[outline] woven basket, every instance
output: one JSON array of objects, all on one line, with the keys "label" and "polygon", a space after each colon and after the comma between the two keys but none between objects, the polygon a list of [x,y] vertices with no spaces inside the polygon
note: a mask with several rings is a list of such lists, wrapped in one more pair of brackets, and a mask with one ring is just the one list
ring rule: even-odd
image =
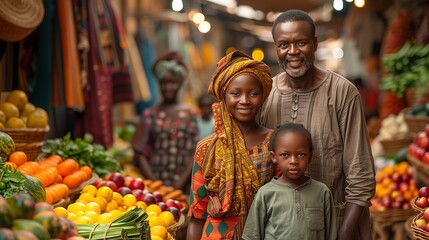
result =
[{"label": "woven basket", "polygon": [[25,128],[19,129],[15,128],[7,128],[0,130],[6,133],[11,136],[14,141],[15,145],[15,151],[22,151],[26,153],[28,160],[35,160],[41,152],[41,148],[43,145],[48,132],[49,132],[49,125],[44,128]]},{"label": "woven basket", "polygon": [[371,218],[375,221],[382,222],[402,222],[406,221],[409,217],[415,216],[416,212],[414,209],[410,208],[411,209],[390,209],[382,211],[374,210],[370,209],[370,214]]},{"label": "woven basket", "polygon": [[416,226],[415,221],[418,219],[423,218],[423,213],[420,213],[416,216],[415,216],[411,222],[411,227],[413,234],[414,238],[417,240],[425,240],[429,239],[429,232],[424,231],[426,230],[421,229]]},{"label": "woven basket", "polygon": [[26,37],[37,28],[42,21],[44,16],[44,8],[42,0],[0,0],[0,39],[8,41],[19,41]]},{"label": "woven basket", "polygon": [[89,179],[81,183],[77,188],[71,189],[70,188],[69,195],[71,202],[75,202],[79,197],[82,190],[85,186],[94,184],[99,178],[99,177],[96,173],[92,173],[92,177]]},{"label": "woven basket", "polygon": [[54,208],[58,207],[62,207],[67,208],[67,206],[71,203],[71,199],[68,197],[66,198],[64,198],[60,200],[57,202],[51,204]]},{"label": "woven basket", "polygon": [[423,173],[428,176],[429,176],[429,164],[427,164],[423,162],[419,159],[409,154],[407,156],[407,160],[419,171]]},{"label": "woven basket", "polygon": [[168,227],[167,230],[174,238],[176,234],[176,231],[183,227],[185,223],[186,218],[184,214],[182,212],[181,215],[178,221],[174,224]]},{"label": "woven basket", "polygon": [[429,124],[429,117],[417,116],[411,115],[409,114],[410,108],[406,108],[401,111],[402,112],[404,113],[404,121],[405,121],[407,125],[411,136],[414,137],[416,136],[418,132],[424,131],[426,125]]},{"label": "woven basket", "polygon": [[395,155],[398,151],[404,147],[408,146],[412,142],[411,138],[404,138],[402,139],[398,139],[384,140],[380,140],[380,144],[381,144],[384,150],[384,153],[390,155]]},{"label": "woven basket", "polygon": [[410,240],[414,240],[413,229],[412,231],[411,225],[412,221],[413,221],[415,216],[413,216],[409,218],[404,224],[405,225],[404,227],[406,235]]}]

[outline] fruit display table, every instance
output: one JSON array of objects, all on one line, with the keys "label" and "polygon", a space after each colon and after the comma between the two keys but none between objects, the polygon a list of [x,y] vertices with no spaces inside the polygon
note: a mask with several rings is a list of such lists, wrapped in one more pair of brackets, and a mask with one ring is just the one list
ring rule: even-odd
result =
[{"label": "fruit display table", "polygon": [[414,217],[416,213],[415,213],[414,209],[388,209],[390,210],[378,211],[370,210],[370,214],[372,221],[373,225],[373,229],[372,238],[374,240],[378,239],[383,240],[389,240],[391,239],[396,240],[400,240],[407,239],[407,234],[405,230],[405,223],[410,217]]}]

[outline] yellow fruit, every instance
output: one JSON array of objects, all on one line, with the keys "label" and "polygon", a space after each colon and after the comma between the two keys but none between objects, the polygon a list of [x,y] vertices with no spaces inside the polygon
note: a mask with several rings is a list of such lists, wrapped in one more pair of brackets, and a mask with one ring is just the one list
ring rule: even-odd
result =
[{"label": "yellow fruit", "polygon": [[123,198],[121,194],[117,192],[113,192],[113,195],[112,200],[113,200],[120,206],[124,205],[123,204]]},{"label": "yellow fruit", "polygon": [[143,209],[144,211],[147,207],[147,204],[143,201],[137,201],[135,205],[138,207]]},{"label": "yellow fruit", "polygon": [[96,212],[98,214],[102,213],[101,212],[101,208],[99,204],[95,202],[91,201],[92,202],[87,203],[85,207],[85,211],[87,212],[89,211]]},{"label": "yellow fruit", "polygon": [[82,193],[79,197],[80,200],[84,200],[83,201],[88,203],[93,201],[94,197],[95,196],[91,195],[91,193],[85,192],[87,193]]},{"label": "yellow fruit", "polygon": [[25,92],[21,90],[14,90],[7,96],[6,101],[7,102],[13,103],[19,110],[20,111],[22,111],[28,101],[28,98]]},{"label": "yellow fruit", "polygon": [[97,212],[91,211],[86,211],[84,214],[84,216],[88,217],[93,221],[91,222],[96,223],[98,220],[99,214],[95,213]]},{"label": "yellow fruit", "polygon": [[92,219],[90,217],[82,215],[82,216],[77,217],[74,222],[77,224],[92,224],[94,223]]},{"label": "yellow fruit", "polygon": [[84,203],[78,202],[74,202],[76,203],[69,204],[67,208],[67,211],[72,213],[76,213],[80,211],[84,212],[86,209],[86,205]]},{"label": "yellow fruit", "polygon": [[151,240],[165,240],[161,237],[157,236],[154,235],[151,235]]},{"label": "yellow fruit", "polygon": [[165,224],[163,220],[159,217],[155,217],[157,216],[149,218],[146,220],[148,221],[151,228],[155,226],[161,226],[165,227]]},{"label": "yellow fruit", "polygon": [[68,213],[67,218],[72,221],[74,221],[77,217],[77,215],[73,213]]},{"label": "yellow fruit", "polygon": [[102,197],[95,197],[93,201],[93,202],[97,203],[100,207],[101,212],[105,211],[106,207],[107,207],[107,203],[108,203],[106,199]]},{"label": "yellow fruit", "polygon": [[44,109],[40,108],[36,108],[35,110],[28,115],[27,116],[27,127],[30,128],[45,128],[48,124],[48,115],[46,111]]},{"label": "yellow fruit", "polygon": [[5,115],[7,120],[8,119],[12,117],[19,117],[19,111],[17,107],[13,104],[9,102],[2,102],[4,103],[0,103],[0,109]]},{"label": "yellow fruit", "polygon": [[136,197],[132,194],[125,194],[127,195],[123,196],[123,205],[128,207],[135,206],[135,205],[137,201]]},{"label": "yellow fruit", "polygon": [[25,122],[21,119],[17,117],[12,117],[8,119],[5,126],[7,128],[25,128],[26,126]]},{"label": "yellow fruit", "polygon": [[115,219],[122,215],[123,213],[122,211],[117,209],[114,209],[108,212],[113,215]]},{"label": "yellow fruit", "polygon": [[81,194],[85,193],[89,193],[94,197],[95,197],[97,192],[97,188],[93,185],[87,185],[82,189]]},{"label": "yellow fruit", "polygon": [[171,212],[167,211],[163,211],[159,216],[164,222],[166,227],[169,227],[175,223],[176,223],[175,217],[174,216]]},{"label": "yellow fruit", "polygon": [[4,112],[0,110],[0,123],[6,123],[6,116]]},{"label": "yellow fruit", "polygon": [[157,205],[156,204],[152,204],[148,206],[147,207],[145,210],[147,213],[150,212],[155,212],[157,215],[158,216],[162,213],[162,209]]},{"label": "yellow fruit", "polygon": [[104,213],[98,216],[98,219],[97,223],[102,224],[106,224],[112,222],[114,220],[114,216],[110,213]]},{"label": "yellow fruit", "polygon": [[27,116],[37,108],[31,103],[30,102],[26,103],[26,104],[23,110],[21,110],[20,115],[21,117],[25,117]]},{"label": "yellow fruit", "polygon": [[63,208],[65,207],[57,207],[55,208],[54,209],[55,213],[59,216],[62,217],[66,217],[67,219],[68,213],[67,209]]},{"label": "yellow fruit", "polygon": [[5,125],[4,127],[3,123],[0,122],[0,130],[5,128]]},{"label": "yellow fruit", "polygon": [[150,228],[151,237],[152,236],[158,236],[162,238],[163,240],[167,240],[168,234],[168,233],[167,229],[163,226],[154,226]]},{"label": "yellow fruit", "polygon": [[104,186],[99,188],[96,194],[96,197],[101,197],[105,198],[107,202],[111,201],[113,197],[113,190],[111,188]]},{"label": "yellow fruit", "polygon": [[109,212],[112,210],[117,209],[118,207],[118,203],[117,205],[116,201],[112,200],[107,203],[106,211]]}]

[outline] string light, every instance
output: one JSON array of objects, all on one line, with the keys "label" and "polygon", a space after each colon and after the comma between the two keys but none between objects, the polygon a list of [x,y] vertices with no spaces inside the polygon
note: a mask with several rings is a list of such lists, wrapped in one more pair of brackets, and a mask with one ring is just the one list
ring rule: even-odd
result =
[{"label": "string light", "polygon": [[172,9],[177,12],[181,12],[179,11],[183,10],[183,4],[182,0],[173,0],[172,3]]},{"label": "string light", "polygon": [[200,25],[199,23],[198,30],[202,33],[206,33],[210,31],[211,27],[210,23],[207,21],[203,21]]},{"label": "string light", "polygon": [[363,8],[365,5],[365,0],[355,0],[354,2],[355,6],[359,8]]},{"label": "string light", "polygon": [[343,9],[343,1],[341,0],[334,0],[333,4],[333,8],[338,11],[344,10]]}]

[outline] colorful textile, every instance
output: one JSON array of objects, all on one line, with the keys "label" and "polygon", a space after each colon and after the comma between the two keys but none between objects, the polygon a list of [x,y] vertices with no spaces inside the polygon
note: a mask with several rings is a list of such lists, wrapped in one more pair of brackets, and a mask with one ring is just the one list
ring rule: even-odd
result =
[{"label": "colorful textile", "polygon": [[215,133],[217,137],[208,152],[203,167],[203,176],[207,181],[207,188],[211,194],[212,202],[208,209],[210,215],[214,217],[219,217],[225,215],[226,217],[243,215],[247,213],[254,195],[260,186],[257,180],[256,169],[250,163],[243,135],[233,119],[228,113],[223,99],[228,85],[234,78],[241,74],[253,74],[261,84],[263,90],[262,97],[264,102],[270,91],[272,82],[269,67],[262,62],[254,60],[240,51],[236,51],[227,55],[218,62],[216,71],[209,86],[209,93],[216,97],[219,102],[212,104],[215,123]]},{"label": "colorful textile", "polygon": [[[171,186],[180,179],[188,164],[192,164],[193,156],[198,139],[198,130],[196,126],[196,112],[190,109],[185,109],[179,112],[176,118],[168,118],[166,113],[157,107],[152,107],[144,111],[138,128],[132,141],[133,148],[137,152],[144,155],[148,160],[154,177],[163,181],[164,185]],[[188,192],[190,188],[190,182],[183,190]]]},{"label": "colorful textile", "polygon": [[[234,239],[240,239],[241,234],[245,221],[247,215],[236,216],[216,218],[208,215],[207,212],[207,208],[209,200],[209,193],[205,186],[206,186],[207,182],[203,175],[203,162],[210,146],[214,139],[217,138],[216,134],[213,134],[199,142],[195,156],[195,161],[192,173],[192,182],[190,198],[190,206],[188,215],[198,219],[205,219],[206,221],[203,231],[202,239]],[[275,176],[280,176],[281,172],[272,162],[269,155],[269,140],[273,131],[270,131],[262,143],[247,150],[252,165],[256,170],[258,185],[263,185],[271,180]]]}]

